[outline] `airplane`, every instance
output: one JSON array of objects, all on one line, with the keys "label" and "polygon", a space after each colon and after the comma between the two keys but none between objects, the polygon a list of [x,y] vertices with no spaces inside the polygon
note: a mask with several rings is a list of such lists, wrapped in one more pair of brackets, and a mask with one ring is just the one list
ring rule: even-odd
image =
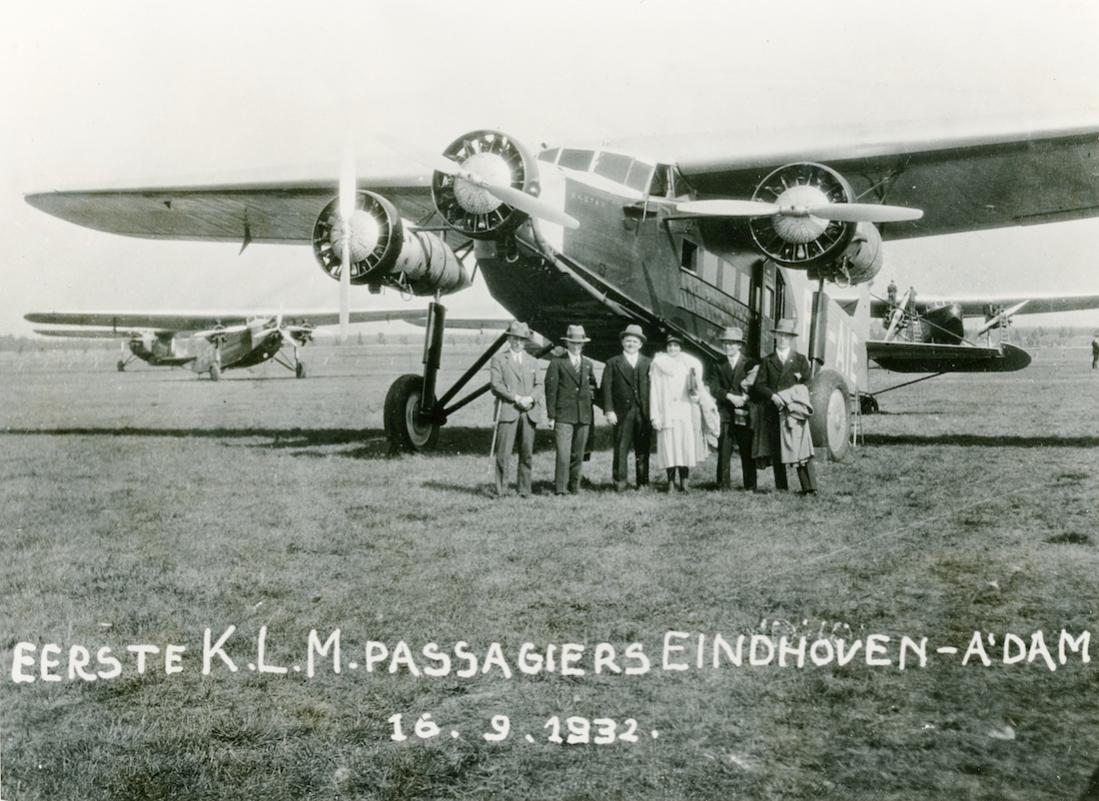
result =
[{"label": "airplane", "polygon": [[[377,170],[367,178],[345,165],[339,177],[284,181],[271,172],[234,183],[46,192],[25,196],[28,204],[71,223],[136,237],[310,245],[321,268],[345,289],[352,284],[433,297],[428,309],[423,373],[402,375],[390,385],[384,409],[385,429],[395,450],[430,449],[450,414],[487,389],[484,385],[460,401],[451,402],[505,339],[501,335],[447,392],[435,391],[447,312],[439,299],[470,284],[463,258],[470,253],[490,292],[502,306],[552,343],[569,323],[582,322],[592,339],[587,352],[604,360],[617,350],[617,335],[627,323],[640,324],[652,343],[674,331],[705,361],[722,359],[713,342],[725,325],[746,329],[755,356],[771,350],[773,323],[781,318],[796,318],[801,345],[814,363],[812,433],[833,460],[848,452],[858,395],[867,385],[867,350],[871,312],[869,283],[883,267],[883,241],[1099,216],[1099,119],[1076,124],[993,126],[965,130],[947,124],[923,135],[912,125],[862,133],[859,143],[844,141],[841,129],[672,137],[637,146],[606,144],[543,147],[536,153],[505,132],[483,128],[456,137],[440,154],[410,154],[422,167],[402,172]],[[852,306],[840,305],[826,289],[857,286],[861,296]],[[929,357],[923,365],[951,371],[954,361]]]},{"label": "airplane", "polygon": [[[298,379],[306,378],[306,367],[299,355],[299,348],[313,340],[314,327],[336,324],[339,320],[339,313],[296,311],[274,315],[235,311],[191,313],[185,312],[148,313],[144,312],[34,312],[24,315],[29,322],[55,325],[84,326],[89,328],[36,329],[36,333],[48,336],[84,338],[122,338],[122,352],[116,367],[120,373],[136,358],[154,366],[188,366],[198,374],[206,374],[216,382],[224,370],[250,367],[272,359],[295,374]],[[349,323],[401,320],[416,323],[427,318],[424,310],[364,310],[349,312]],[[209,346],[194,354],[176,354],[174,341],[184,335]],[[285,346],[292,347],[293,362],[281,354]]]}]

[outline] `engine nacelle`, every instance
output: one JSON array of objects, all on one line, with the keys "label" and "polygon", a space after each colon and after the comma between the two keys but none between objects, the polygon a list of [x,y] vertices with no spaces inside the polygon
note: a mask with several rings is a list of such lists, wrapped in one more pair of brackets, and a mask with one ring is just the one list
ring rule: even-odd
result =
[{"label": "engine nacelle", "polygon": [[[432,183],[432,196],[437,211],[447,224],[464,235],[476,239],[492,239],[513,230],[527,218],[526,214],[508,205],[482,187],[467,180],[436,171]],[[497,184],[504,185],[537,197],[540,191],[537,162],[521,144],[502,132],[491,130],[477,130],[459,137],[443,151],[443,156],[464,168]]]},{"label": "engine nacelle", "polygon": [[811,273],[841,285],[856,285],[871,281],[881,269],[883,262],[882,240],[879,231],[873,224],[863,222],[857,224],[852,238],[838,260],[814,269]]},{"label": "engine nacelle", "polygon": [[339,280],[345,245],[351,248],[351,284],[377,286],[390,285],[417,295],[448,294],[468,287],[471,281],[460,260],[449,246],[435,233],[415,230],[401,218],[395,206],[383,197],[372,192],[360,191],[356,193],[356,208],[345,223],[339,212],[339,199],[335,198],[324,207],[314,225],[312,240],[314,253],[322,269],[335,280]]}]

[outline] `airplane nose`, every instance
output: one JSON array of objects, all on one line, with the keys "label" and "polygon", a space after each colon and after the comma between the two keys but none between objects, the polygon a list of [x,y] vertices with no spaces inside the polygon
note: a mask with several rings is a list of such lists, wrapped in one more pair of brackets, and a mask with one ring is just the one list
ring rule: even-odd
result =
[{"label": "airplane nose", "polygon": [[345,224],[350,230],[350,235],[346,241],[350,241],[351,255],[351,262],[357,263],[365,260],[375,249],[379,243],[380,229],[378,222],[367,210],[357,209],[348,217],[346,223],[342,218],[333,225],[330,240],[332,248],[338,258],[342,259],[345,239]]}]

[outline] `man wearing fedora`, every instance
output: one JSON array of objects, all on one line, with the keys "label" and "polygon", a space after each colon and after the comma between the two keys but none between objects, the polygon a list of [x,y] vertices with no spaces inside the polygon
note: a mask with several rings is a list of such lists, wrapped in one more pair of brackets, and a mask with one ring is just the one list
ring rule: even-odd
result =
[{"label": "man wearing fedora", "polygon": [[546,413],[555,431],[556,449],[555,494],[577,493],[581,482],[582,462],[593,417],[593,403],[597,387],[594,366],[590,359],[582,355],[583,345],[590,341],[581,325],[569,325],[564,340],[567,352],[563,357],[551,359],[545,378]]},{"label": "man wearing fedora", "polygon": [[606,419],[613,427],[613,457],[612,476],[616,491],[623,491],[627,486],[629,451],[634,450],[637,487],[641,488],[649,484],[649,459],[652,431],[649,416],[650,374],[651,360],[639,352],[647,338],[638,324],[630,324],[620,334],[622,353],[607,360],[603,374],[601,389]]},{"label": "man wearing fedora", "polygon": [[[773,465],[776,489],[788,490],[786,467],[782,459],[781,410],[787,405],[780,393],[799,384],[808,386],[812,377],[811,364],[806,356],[794,350],[793,344],[797,336],[795,321],[791,319],[781,319],[772,330],[776,349],[762,360],[756,380],[751,389],[752,396],[763,402],[766,449]],[[803,494],[815,494],[817,490],[811,458],[798,461],[797,471]]]},{"label": "man wearing fedora", "polygon": [[517,472],[518,494],[527,498],[531,490],[532,457],[536,425],[542,419],[536,393],[539,384],[537,360],[525,352],[525,344],[530,338],[529,328],[523,323],[513,320],[507,330],[507,346],[493,357],[490,366],[491,389],[497,400],[498,407],[495,438],[495,483],[497,496],[504,496],[507,491],[507,481],[512,453],[517,434],[519,442],[519,460]]},{"label": "man wearing fedora", "polygon": [[709,386],[718,406],[721,424],[718,446],[717,481],[719,489],[731,489],[731,455],[734,443],[740,455],[744,490],[756,490],[756,469],[752,451],[753,439],[749,411],[747,390],[755,376],[752,371],[757,368],[758,363],[742,351],[746,343],[743,332],[739,327],[731,326],[725,328],[719,339],[726,356],[713,372]]}]

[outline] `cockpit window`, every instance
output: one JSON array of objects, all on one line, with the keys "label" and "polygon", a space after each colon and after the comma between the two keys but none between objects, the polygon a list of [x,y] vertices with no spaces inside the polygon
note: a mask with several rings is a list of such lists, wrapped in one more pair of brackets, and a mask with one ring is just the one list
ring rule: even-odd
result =
[{"label": "cockpit window", "polygon": [[537,157],[539,161],[553,163],[556,161],[560,148],[554,148],[552,149],[542,151]]},{"label": "cockpit window", "polygon": [[645,192],[649,187],[650,180],[653,170],[653,166],[640,161],[634,160],[630,168],[628,176],[624,181],[626,185],[640,192]]},{"label": "cockpit window", "polygon": [[600,153],[595,165],[594,173],[620,184],[625,184],[633,161],[630,157],[611,153]]},{"label": "cockpit window", "polygon": [[581,171],[589,171],[595,151],[590,150],[570,149],[565,147],[561,152],[558,162],[559,166]]}]

